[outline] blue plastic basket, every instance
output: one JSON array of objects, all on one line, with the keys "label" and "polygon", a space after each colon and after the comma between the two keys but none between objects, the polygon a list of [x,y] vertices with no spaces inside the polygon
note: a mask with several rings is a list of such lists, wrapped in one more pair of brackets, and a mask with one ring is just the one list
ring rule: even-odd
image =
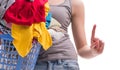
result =
[{"label": "blue plastic basket", "polygon": [[12,38],[10,38],[10,34],[9,33],[10,31],[6,29],[2,26],[0,24],[0,31],[4,31],[5,33],[4,34],[0,34],[0,70],[34,70],[35,65],[38,57],[41,46],[37,41],[33,41],[33,46],[30,52],[27,56],[23,58],[20,56],[19,55],[16,50],[12,43]]}]

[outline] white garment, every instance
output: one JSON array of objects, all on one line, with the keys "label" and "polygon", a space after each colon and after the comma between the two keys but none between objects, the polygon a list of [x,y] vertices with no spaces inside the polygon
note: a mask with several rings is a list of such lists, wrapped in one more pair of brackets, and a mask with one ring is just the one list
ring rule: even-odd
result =
[{"label": "white garment", "polygon": [[52,37],[52,39],[58,40],[62,38],[64,36],[66,36],[61,32],[57,32],[53,29],[50,29],[48,30],[50,34]]}]

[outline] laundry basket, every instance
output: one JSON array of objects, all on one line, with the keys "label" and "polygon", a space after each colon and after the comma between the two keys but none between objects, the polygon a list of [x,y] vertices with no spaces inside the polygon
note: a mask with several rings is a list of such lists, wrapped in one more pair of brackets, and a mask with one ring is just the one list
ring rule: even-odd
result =
[{"label": "laundry basket", "polygon": [[33,45],[32,49],[31,50],[27,56],[23,58],[20,56],[19,55],[16,50],[12,43],[12,39],[10,33],[10,31],[6,29],[3,25],[0,24],[0,32],[1,30],[3,34],[0,34],[0,70],[34,70],[35,65],[38,57],[41,46],[37,41],[33,41],[32,45]]}]

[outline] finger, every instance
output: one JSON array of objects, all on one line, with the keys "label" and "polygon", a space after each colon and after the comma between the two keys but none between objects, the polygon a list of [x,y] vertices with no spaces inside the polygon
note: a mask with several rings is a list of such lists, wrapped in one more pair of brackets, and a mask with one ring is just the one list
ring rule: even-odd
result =
[{"label": "finger", "polygon": [[99,40],[99,46],[97,48],[98,53],[99,52],[101,48],[102,44],[102,42],[103,41]]},{"label": "finger", "polygon": [[96,43],[97,42],[93,42],[93,44],[92,42],[90,47],[93,49],[95,47]]},{"label": "finger", "polygon": [[95,37],[95,35],[96,25],[94,25],[92,31],[91,39],[92,41]]},{"label": "finger", "polygon": [[97,38],[93,38],[95,39],[91,40],[91,44],[95,43],[96,42],[100,40]]},{"label": "finger", "polygon": [[100,47],[98,51],[98,53],[102,53],[104,49],[104,43],[102,42]]},{"label": "finger", "polygon": [[100,40],[95,41],[97,42],[95,47],[94,48],[94,49],[98,50],[100,46]]},{"label": "finger", "polygon": [[103,44],[104,43],[100,40],[98,40],[94,49],[98,51],[99,52],[100,51]]},{"label": "finger", "polygon": [[98,47],[99,43],[99,40],[97,40],[91,43],[91,48],[96,49],[94,48]]},{"label": "finger", "polygon": [[93,42],[95,42],[100,39],[97,38],[93,38],[92,41]]},{"label": "finger", "polygon": [[94,45],[93,48],[93,49],[98,50],[99,50],[99,40],[97,40]]}]

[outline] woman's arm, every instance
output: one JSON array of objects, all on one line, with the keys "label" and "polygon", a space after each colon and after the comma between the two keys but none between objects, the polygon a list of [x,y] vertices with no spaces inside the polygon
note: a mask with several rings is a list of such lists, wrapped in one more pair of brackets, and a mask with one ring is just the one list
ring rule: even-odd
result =
[{"label": "woman's arm", "polygon": [[78,0],[72,0],[72,30],[75,43],[77,50],[79,55],[85,58],[91,58],[96,56],[97,55],[102,53],[104,47],[104,43],[100,40],[101,39],[95,38],[95,33],[96,25],[93,26],[92,34],[91,39],[91,44],[89,47],[86,40],[85,30],[84,21],[84,6],[82,1]]}]

